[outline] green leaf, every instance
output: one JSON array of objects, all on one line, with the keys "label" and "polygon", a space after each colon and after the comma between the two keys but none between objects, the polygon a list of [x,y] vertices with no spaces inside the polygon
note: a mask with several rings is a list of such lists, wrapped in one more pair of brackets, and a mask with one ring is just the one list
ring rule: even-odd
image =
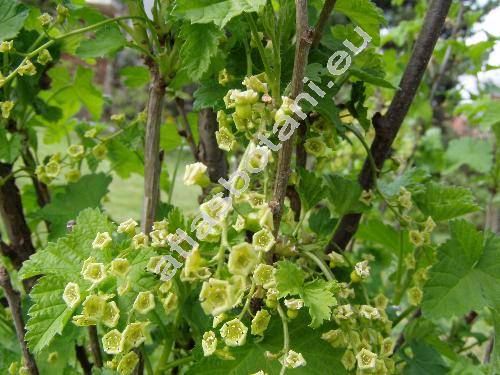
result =
[{"label": "green leaf", "polygon": [[320,327],[324,320],[329,320],[331,317],[331,308],[336,305],[337,302],[331,290],[332,286],[324,280],[319,279],[306,284],[305,284],[300,293],[301,298],[304,300],[304,305],[308,307],[310,315],[312,319],[310,326],[314,328]]},{"label": "green leaf", "polygon": [[26,325],[27,332],[26,339],[29,347],[33,352],[37,353],[50,344],[53,339],[56,335],[61,334],[65,326],[71,317],[74,309],[68,307],[62,298],[63,291],[67,283],[64,278],[53,276],[45,276],[38,280],[30,293],[33,304],[28,312],[29,318]]},{"label": "green leaf", "polygon": [[425,191],[413,194],[413,198],[417,206],[425,216],[431,216],[436,221],[444,221],[464,215],[473,212],[479,211],[481,208],[476,203],[470,190],[460,187],[447,186],[433,182],[426,184]]},{"label": "green leaf", "polygon": [[321,207],[319,210],[310,215],[309,220],[309,225],[310,229],[319,235],[324,237],[328,236],[332,232],[335,227],[337,220],[332,218],[331,217],[329,209],[326,207]]},{"label": "green leaf", "polygon": [[[283,341],[283,335],[281,321],[276,318],[272,318],[263,340],[251,341],[243,347],[230,348],[230,353],[236,358],[232,360],[223,360],[214,355],[200,359],[188,370],[187,375],[246,375],[255,373],[261,370],[268,374],[278,374],[281,367],[280,361],[268,359],[265,355],[266,351],[277,353],[282,349]],[[343,375],[347,373],[340,361],[344,351],[343,349],[336,349],[321,340],[321,335],[326,331],[334,327],[330,326],[314,330],[307,326],[305,314],[300,314],[297,318],[289,322],[289,330],[291,349],[301,353],[307,362],[306,366],[291,370],[287,370],[290,374],[305,375]]]},{"label": "green leaf", "polygon": [[77,182],[68,184],[63,191],[55,195],[51,202],[38,211],[36,216],[41,219],[48,220],[52,224],[50,238],[52,239],[62,235],[66,232],[66,226],[68,221],[76,218],[79,212],[86,208],[94,208],[99,206],[101,199],[108,193],[108,187],[111,182],[112,178],[103,173],[86,175]]},{"label": "green leaf", "polygon": [[22,144],[22,136],[18,133],[11,134],[8,138],[7,133],[3,127],[0,127],[0,143],[2,146],[0,149],[0,160],[1,160],[7,163],[13,163],[18,157],[21,150]]},{"label": "green leaf", "polygon": [[338,0],[335,6],[334,10],[344,14],[346,16],[354,23],[359,26],[369,35],[373,38],[373,43],[378,45],[380,41],[380,31],[381,25],[385,25],[386,23],[382,10],[377,7],[374,3],[369,0]]},{"label": "green leaf", "polygon": [[413,358],[407,360],[407,364],[403,373],[406,375],[425,375],[432,374],[434,375],[447,374],[449,370],[444,361],[437,351],[432,347],[422,342],[413,342],[410,344],[413,354]]},{"label": "green leaf", "polygon": [[379,183],[379,187],[384,194],[389,197],[392,197],[399,193],[400,188],[404,187],[412,192],[416,192],[421,190],[421,184],[425,182],[430,179],[430,174],[423,169],[415,168],[408,168],[402,175],[398,175],[394,180],[393,178],[390,182],[380,181]]},{"label": "green leaf", "polygon": [[94,39],[87,39],[81,42],[76,52],[79,57],[86,58],[90,58],[103,57],[118,51],[125,46],[127,42],[117,25],[109,24],[98,29],[95,33]]},{"label": "green leaf", "polygon": [[16,37],[16,36],[23,26],[24,22],[28,16],[29,12],[28,8],[24,5],[12,0],[0,0],[0,42],[8,40]]},{"label": "green leaf", "polygon": [[473,137],[464,137],[451,140],[444,156],[451,165],[447,171],[448,172],[453,171],[463,165],[467,165],[474,170],[481,173],[486,173],[490,171],[493,163],[493,152],[491,142]]},{"label": "green leaf", "polygon": [[20,276],[24,279],[39,275],[52,275],[65,278],[70,280],[80,273],[82,262],[91,255],[92,249],[91,244],[95,237],[97,232],[102,232],[107,231],[111,233],[115,227],[109,220],[107,216],[96,209],[86,209],[80,213],[76,220],[76,225],[73,226],[71,232],[66,236],[58,239],[57,242],[51,242],[43,249],[38,251],[29,258],[23,265],[20,271]]},{"label": "green leaf", "polygon": [[463,220],[450,222],[451,238],[438,249],[438,261],[430,270],[429,279],[424,288],[424,295],[422,306],[424,315],[431,318],[460,316],[472,310],[479,310],[487,306],[496,308],[500,307],[500,237],[480,232],[475,229],[474,225]]},{"label": "green leaf", "polygon": [[277,264],[277,269],[275,273],[275,277],[280,297],[284,297],[288,295],[298,295],[301,291],[304,283],[305,277],[305,273],[296,265],[288,261],[279,261]]},{"label": "green leaf", "polygon": [[227,87],[221,86],[215,79],[209,79],[211,80],[202,81],[198,89],[193,94],[195,101],[194,100],[193,110],[198,111],[204,108],[211,108],[215,111],[224,108],[223,98],[228,91]]},{"label": "green leaf", "polygon": [[360,79],[365,82],[370,83],[376,86],[393,89],[398,89],[393,84],[386,80],[377,76],[377,75],[373,74],[368,70],[364,69],[360,69],[356,67],[350,66],[349,73],[355,77]]},{"label": "green leaf", "polygon": [[148,69],[144,67],[136,66],[129,66],[120,70],[120,76],[124,78],[124,83],[127,87],[131,88],[135,88],[142,87],[146,85],[150,82],[150,73]]},{"label": "green leaf", "polygon": [[307,211],[313,208],[323,197],[322,180],[321,177],[316,176],[314,172],[311,172],[304,169],[300,169],[299,172],[300,179],[297,191],[300,197],[301,202],[305,209]]},{"label": "green leaf", "polygon": [[181,35],[185,40],[180,52],[182,60],[182,64],[183,68],[192,81],[197,81],[201,79],[204,74],[208,71],[212,59],[217,55],[219,42],[224,34],[213,24],[206,25],[196,24],[186,25],[182,28]]},{"label": "green leaf", "polygon": [[175,11],[177,15],[194,23],[199,23],[204,24],[213,22],[220,28],[222,28],[233,18],[245,12],[258,12],[261,7],[265,5],[266,0],[178,0]]},{"label": "green leaf", "polygon": [[349,213],[359,213],[364,211],[368,208],[359,200],[362,193],[362,188],[357,181],[351,180],[338,175],[324,175],[327,198],[334,206],[336,211],[340,216]]},{"label": "green leaf", "polygon": [[356,234],[356,238],[371,242],[379,245],[395,254],[399,254],[402,245],[403,255],[413,248],[409,240],[408,231],[404,230],[403,233],[403,240],[401,244],[401,233],[392,226],[388,225],[377,219],[372,219],[361,224]]},{"label": "green leaf", "polygon": [[88,69],[78,66],[74,79],[74,85],[72,91],[80,101],[84,104],[96,120],[101,116],[104,102],[102,92],[98,90],[93,82],[94,72],[90,69]]}]

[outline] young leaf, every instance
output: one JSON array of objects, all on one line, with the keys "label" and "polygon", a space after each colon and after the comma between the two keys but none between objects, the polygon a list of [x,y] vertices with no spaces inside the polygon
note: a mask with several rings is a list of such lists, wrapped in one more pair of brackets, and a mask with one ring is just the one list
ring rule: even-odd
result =
[{"label": "young leaf", "polygon": [[94,39],[87,39],[82,41],[76,52],[77,55],[83,58],[91,58],[102,57],[116,52],[124,47],[127,41],[121,32],[118,26],[109,24],[98,29],[95,35]]},{"label": "young leaf", "polygon": [[477,211],[481,209],[475,202],[472,194],[470,190],[461,187],[447,186],[433,182],[426,184],[426,191],[414,193],[413,198],[418,208],[427,216],[431,216],[436,221],[444,221]]},{"label": "young leaf", "polygon": [[463,138],[454,139],[450,141],[448,148],[445,153],[445,157],[451,165],[447,172],[450,172],[458,168],[462,165],[467,165],[472,169],[480,173],[486,173],[492,169],[493,159],[492,146],[489,141],[471,137],[461,137]]},{"label": "young leaf", "polygon": [[131,88],[135,88],[142,87],[146,85],[150,82],[150,73],[148,69],[144,67],[138,66],[127,66],[120,70],[120,76],[124,78],[124,83],[127,87]]},{"label": "young leaf", "polygon": [[220,28],[222,28],[233,18],[245,12],[257,12],[267,2],[264,0],[216,0],[212,1],[202,0],[179,0],[175,11],[177,15],[194,23],[199,23],[204,24],[212,22]]},{"label": "young leaf", "polygon": [[306,283],[300,293],[301,298],[304,300],[304,305],[308,307],[310,315],[312,319],[310,326],[314,328],[320,327],[324,320],[329,320],[331,316],[331,308],[336,305],[337,302],[331,290],[331,285],[327,282],[321,279],[320,279],[307,283]]},{"label": "young leaf", "polygon": [[28,312],[29,319],[26,325],[27,332],[26,337],[29,347],[33,352],[37,353],[50,344],[55,335],[61,334],[66,324],[72,316],[73,310],[67,306],[62,297],[64,289],[67,283],[65,279],[55,276],[45,276],[38,280],[30,293],[33,304]]},{"label": "young leaf", "polygon": [[400,232],[393,227],[384,223],[377,219],[372,219],[360,225],[355,237],[357,238],[377,244],[382,245],[382,247],[396,254],[400,254],[401,245],[403,249],[403,255],[413,248],[409,240],[408,230],[403,231],[403,242],[400,241]]},{"label": "young leaf", "polygon": [[329,235],[334,229],[338,219],[333,219],[331,218],[329,209],[327,207],[323,207],[309,216],[309,225],[310,229],[319,235],[325,237]]},{"label": "young leaf", "polygon": [[380,37],[379,34],[381,25],[385,25],[386,23],[383,13],[374,3],[369,0],[338,0],[335,6],[334,10],[344,14],[346,16],[354,23],[361,27],[365,32],[373,38],[373,43],[378,45],[380,41]]},{"label": "young leaf", "polygon": [[288,261],[281,261],[277,263],[277,269],[275,274],[275,278],[277,283],[277,288],[279,292],[279,296],[282,297],[289,295],[297,295],[301,292],[305,277],[305,273],[296,265]]},{"label": "young leaf", "polygon": [[223,33],[213,24],[204,25],[198,24],[194,24],[190,25],[186,24],[182,29],[181,34],[185,41],[181,49],[182,66],[191,80],[195,82],[201,79],[204,73],[208,71],[211,62],[218,52],[219,41],[223,37]]},{"label": "young leaf", "polygon": [[500,307],[500,237],[480,232],[475,229],[474,225],[463,220],[450,222],[451,238],[438,249],[438,261],[431,269],[429,279],[424,288],[424,295],[422,306],[424,315],[435,319],[443,317],[461,316],[472,310],[479,310],[487,306],[493,307],[497,309]]}]

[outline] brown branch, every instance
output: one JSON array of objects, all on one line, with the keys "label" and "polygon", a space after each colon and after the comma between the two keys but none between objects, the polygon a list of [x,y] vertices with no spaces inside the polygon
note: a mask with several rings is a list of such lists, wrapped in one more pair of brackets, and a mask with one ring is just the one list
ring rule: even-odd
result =
[{"label": "brown branch", "polygon": [[326,0],[321,12],[315,28],[312,44],[313,46],[317,46],[320,42],[331,13],[332,12],[337,0]]},{"label": "brown branch", "polygon": [[86,351],[84,347],[79,345],[75,346],[76,357],[81,367],[84,374],[85,375],[91,375],[92,373],[92,364],[89,362]]},{"label": "brown branch", "polygon": [[7,251],[6,255],[8,255],[14,266],[19,269],[24,261],[28,259],[35,251],[31,238],[31,232],[25,219],[20,192],[15,182],[15,179],[11,176],[12,168],[12,164],[0,163],[0,179],[10,176],[0,187],[0,212],[8,238],[10,242],[8,248],[3,246],[1,251]]},{"label": "brown branch", "polygon": [[88,328],[89,342],[92,355],[94,361],[94,365],[99,368],[102,368],[103,364],[101,351],[100,348],[98,335],[96,326],[89,326]]},{"label": "brown branch", "polygon": [[[371,147],[371,153],[374,159],[376,168],[380,171],[385,161],[390,155],[392,145],[406,116],[413,101],[440,34],[452,1],[448,0],[434,0],[430,3],[424,19],[422,29],[416,42],[408,64],[399,85],[400,89],[396,93],[387,112],[384,116],[377,113],[372,120],[375,130],[375,138]],[[361,214],[348,214],[343,216],[331,242],[327,247],[326,251],[330,251],[337,247],[344,250],[356,232],[361,218]],[[358,177],[359,182],[364,190],[370,190],[373,186],[373,173],[368,156]]]},{"label": "brown branch", "polygon": [[175,98],[175,102],[177,110],[181,117],[184,130],[184,132],[179,134],[184,137],[185,137],[188,143],[190,149],[196,161],[200,160],[199,159],[198,152],[198,148],[194,139],[192,131],[187,116],[185,106],[185,101],[180,98]]},{"label": "brown branch", "polygon": [[217,182],[222,177],[227,177],[228,165],[226,158],[226,153],[218,147],[217,141],[215,136],[215,132],[218,127],[215,113],[210,109],[202,109],[199,113],[198,123],[199,141],[198,160],[207,166],[209,177],[212,182]]},{"label": "brown branch", "polygon": [[149,233],[155,218],[155,214],[159,196],[159,190],[160,168],[161,168],[159,146],[162,109],[165,92],[165,83],[161,73],[157,65],[153,65],[151,68],[153,76],[149,91],[149,95],[147,109],[147,116],[144,157],[144,190],[142,220],[141,225],[144,233]]},{"label": "brown branch", "polygon": [[20,294],[12,286],[9,274],[5,268],[0,266],[0,287],[2,287],[10,309],[14,322],[19,343],[22,349],[24,362],[28,370],[31,375],[38,375],[39,373],[35,360],[28,348],[25,339],[25,327],[22,312]]},{"label": "brown branch", "polygon": [[[297,38],[294,65],[291,87],[291,93],[290,97],[294,99],[302,92],[304,83],[303,82],[305,71],[308,61],[308,57],[312,42],[314,30],[309,27],[307,8],[308,4],[307,0],[296,0],[296,20]],[[286,193],[290,172],[290,168],[294,143],[294,134],[289,139],[284,142],[279,152],[277,169],[272,201],[269,204],[273,212],[275,237],[278,233],[282,215],[282,209]]]}]

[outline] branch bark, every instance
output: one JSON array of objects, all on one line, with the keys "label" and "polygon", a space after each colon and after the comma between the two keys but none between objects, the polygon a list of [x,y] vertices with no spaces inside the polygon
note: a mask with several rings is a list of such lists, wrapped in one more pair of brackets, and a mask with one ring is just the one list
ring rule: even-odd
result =
[{"label": "branch bark", "polygon": [[0,213],[10,242],[8,248],[3,246],[1,250],[6,250],[9,257],[16,268],[19,269],[24,261],[28,259],[35,251],[31,238],[31,232],[25,219],[20,193],[13,177],[8,177],[11,174],[13,166],[10,164],[0,163],[0,178],[8,178],[0,188]]},{"label": "branch bark", "polygon": [[103,364],[101,351],[100,348],[98,335],[96,326],[89,326],[88,329],[89,341],[93,359],[94,361],[94,365],[99,368],[102,368]]},{"label": "branch bark", "polygon": [[150,87],[147,111],[146,136],[145,141],[144,180],[144,193],[142,219],[141,226],[144,233],[149,233],[155,218],[155,214],[159,196],[159,183],[161,167],[159,147],[160,137],[160,129],[163,101],[165,94],[165,83],[161,73],[157,65],[151,66],[153,77]]},{"label": "branch bark", "polygon": [[199,137],[198,160],[207,166],[210,180],[215,183],[222,177],[227,177],[228,167],[226,157],[226,153],[218,147],[217,141],[215,136],[215,132],[218,127],[215,113],[210,109],[202,109],[199,113],[198,127]]},{"label": "branch bark", "polygon": [[337,0],[326,0],[319,17],[315,29],[312,44],[313,46],[317,46],[320,42],[331,13],[333,10]]},{"label": "branch bark", "polygon": [[92,373],[92,366],[87,357],[87,354],[84,347],[79,345],[75,346],[76,355],[77,359],[80,364],[81,367],[84,374],[85,375],[91,375]]},{"label": "branch bark", "polygon": [[2,287],[10,308],[14,322],[19,343],[22,349],[23,357],[25,364],[29,371],[30,375],[38,375],[39,373],[35,360],[28,348],[25,338],[24,322],[22,312],[20,294],[12,286],[9,274],[5,268],[0,266],[0,287]]},{"label": "branch bark", "polygon": [[[432,0],[425,15],[422,29],[416,42],[408,64],[399,85],[400,89],[396,93],[385,116],[377,113],[372,120],[375,130],[375,137],[371,147],[371,153],[374,159],[378,174],[387,158],[389,157],[392,145],[406,116],[413,101],[440,34],[451,5],[452,0]],[[336,248],[344,249],[357,231],[362,214],[348,214],[343,216],[337,229],[331,241],[325,250],[329,252]],[[360,184],[364,190],[369,190],[374,186],[373,175],[369,158],[367,157],[358,178]]]},{"label": "branch bark", "polygon": [[185,105],[185,101],[180,98],[176,98],[175,101],[177,110],[181,117],[182,123],[184,130],[184,134],[180,134],[185,137],[188,143],[190,149],[196,161],[199,161],[198,148],[196,145],[190,125],[186,114]]}]

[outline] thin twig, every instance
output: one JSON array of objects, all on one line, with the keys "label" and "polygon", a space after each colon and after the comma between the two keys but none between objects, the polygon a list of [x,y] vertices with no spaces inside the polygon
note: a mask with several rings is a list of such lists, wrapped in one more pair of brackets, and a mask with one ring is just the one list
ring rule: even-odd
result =
[{"label": "thin twig", "polygon": [[333,10],[337,0],[326,0],[321,12],[315,28],[314,35],[312,43],[313,47],[317,46],[320,42],[331,13]]},{"label": "thin twig", "polygon": [[12,286],[9,274],[5,268],[0,266],[0,287],[4,289],[4,294],[8,302],[9,306],[14,322],[19,343],[22,349],[24,362],[28,370],[31,375],[38,375],[39,373],[35,360],[28,348],[25,339],[25,328],[22,312],[20,294]]},{"label": "thin twig", "polygon": [[100,348],[98,335],[96,326],[89,326],[88,329],[89,341],[92,354],[94,362],[94,365],[99,368],[102,368],[103,364],[101,351]]},{"label": "thin twig", "polygon": [[181,117],[182,123],[184,129],[184,133],[180,135],[185,137],[195,160],[198,161],[199,159],[198,152],[198,148],[194,139],[192,131],[187,116],[185,108],[185,101],[180,98],[175,98],[176,107]]}]

